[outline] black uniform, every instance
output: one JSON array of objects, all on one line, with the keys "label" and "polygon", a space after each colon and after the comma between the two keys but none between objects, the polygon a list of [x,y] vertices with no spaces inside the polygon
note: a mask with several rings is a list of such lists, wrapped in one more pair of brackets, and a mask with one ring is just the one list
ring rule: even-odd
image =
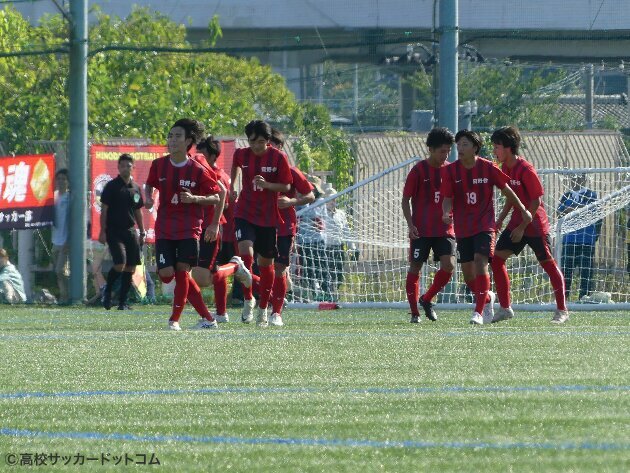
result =
[{"label": "black uniform", "polygon": [[132,266],[139,265],[141,261],[140,256],[140,250],[135,230],[135,211],[144,205],[140,188],[132,179],[127,185],[119,175],[106,184],[101,195],[101,202],[108,206],[106,225],[106,239],[115,265],[124,264]]}]

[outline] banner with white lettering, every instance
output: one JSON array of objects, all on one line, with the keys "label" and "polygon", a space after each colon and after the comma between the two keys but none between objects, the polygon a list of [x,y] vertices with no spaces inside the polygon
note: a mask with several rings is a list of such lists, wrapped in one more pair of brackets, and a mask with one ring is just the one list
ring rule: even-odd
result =
[{"label": "banner with white lettering", "polygon": [[55,167],[54,154],[30,155],[0,157],[0,229],[33,229],[52,225],[54,218],[54,179]]}]

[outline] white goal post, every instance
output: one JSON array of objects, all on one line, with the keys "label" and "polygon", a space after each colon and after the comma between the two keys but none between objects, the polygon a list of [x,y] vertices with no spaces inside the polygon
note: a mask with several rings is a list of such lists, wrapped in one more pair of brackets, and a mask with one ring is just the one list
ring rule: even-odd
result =
[{"label": "white goal post", "polygon": [[[316,307],[323,303],[333,303],[343,307],[359,307],[408,308],[405,290],[409,244],[406,224],[401,209],[402,191],[407,174],[419,158],[415,157],[387,169],[331,196],[321,199],[298,211],[299,228],[291,264],[291,290],[288,297],[290,305],[297,307]],[[628,260],[630,243],[627,239],[630,202],[630,168],[548,169],[538,171],[546,193],[543,199],[550,221],[555,254],[561,268],[569,272],[569,267],[562,263],[564,236],[596,224],[599,234],[588,269],[584,260],[573,258],[571,267],[572,285],[569,289],[568,303],[571,310],[630,309],[630,278]],[[552,310],[555,306],[553,294],[548,278],[536,260],[531,249],[527,248],[518,256],[512,256],[508,261],[513,307],[520,310]],[[597,194],[595,201],[560,217],[557,210],[563,194],[573,191],[575,175],[585,175],[586,186]],[[443,309],[468,308],[472,302],[458,268],[451,281],[435,301]],[[430,285],[437,268],[432,256],[423,267],[420,282],[422,292]],[[502,209],[502,195],[496,191],[496,213]],[[573,252],[566,248],[564,253],[573,256],[582,250],[577,244]],[[588,285],[583,280],[583,275],[588,275]],[[588,293],[580,294],[585,287]]]}]

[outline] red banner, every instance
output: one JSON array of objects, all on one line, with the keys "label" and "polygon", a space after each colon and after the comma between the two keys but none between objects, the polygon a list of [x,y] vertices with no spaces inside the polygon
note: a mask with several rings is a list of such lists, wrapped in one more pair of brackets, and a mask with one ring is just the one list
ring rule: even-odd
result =
[{"label": "red banner", "polygon": [[55,167],[54,154],[46,155],[30,155],[11,157],[0,157],[0,229],[26,229],[43,227],[52,225],[54,218],[54,179]]},{"label": "red banner", "polygon": [[[101,210],[100,195],[106,183],[118,175],[117,163],[120,155],[124,153],[130,153],[134,158],[134,169],[132,173],[135,182],[142,188],[144,197],[144,187],[152,161],[157,158],[168,154],[165,146],[154,145],[138,146],[108,145],[91,145],[91,179],[92,183],[91,202],[91,238],[97,241],[100,230],[100,216]],[[153,243],[155,239],[154,227],[157,214],[157,194],[153,197],[156,204],[152,210],[143,209],[144,226],[147,233],[146,243]],[[222,141],[222,153],[217,161],[217,165],[230,172],[235,146],[234,140]]]}]

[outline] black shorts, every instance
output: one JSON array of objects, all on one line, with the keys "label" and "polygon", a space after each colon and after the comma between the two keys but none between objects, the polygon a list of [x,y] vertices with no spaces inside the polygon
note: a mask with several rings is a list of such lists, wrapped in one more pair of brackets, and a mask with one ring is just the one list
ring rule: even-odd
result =
[{"label": "black shorts", "polygon": [[552,259],[553,257],[551,250],[551,239],[549,234],[547,234],[542,237],[533,237],[523,236],[520,242],[514,244],[511,240],[511,230],[505,229],[500,236],[496,246],[496,251],[504,250],[508,250],[517,255],[528,245],[533,251],[538,261],[541,262]]},{"label": "black shorts", "polygon": [[434,261],[439,261],[441,256],[451,256],[456,254],[456,248],[455,239],[452,237],[418,237],[420,238],[410,240],[409,262],[425,263],[428,259],[431,248],[433,251]]},{"label": "black shorts", "polygon": [[219,234],[216,240],[211,242],[206,242],[205,239],[200,240],[199,245],[199,255],[198,259],[197,266],[214,271],[216,266],[220,247],[221,247],[221,239]]},{"label": "black shorts", "polygon": [[231,259],[231,258],[237,254],[237,249],[235,241],[221,241],[221,247],[218,253],[217,258],[217,264],[220,265],[227,264]]},{"label": "black shorts", "polygon": [[484,232],[469,237],[461,238],[457,238],[457,245],[458,263],[465,263],[474,261],[474,254],[480,254],[487,257],[490,261],[494,253],[494,232]]},{"label": "black shorts", "polygon": [[192,267],[197,266],[197,262],[199,254],[199,241],[193,237],[189,239],[175,240],[157,239],[155,244],[157,268],[158,270],[170,267],[175,268],[177,262],[185,263]]},{"label": "black shorts", "polygon": [[112,259],[114,265],[124,264],[128,266],[136,266],[141,263],[140,252],[140,248],[135,230],[131,229],[126,231],[118,232],[106,232],[106,239]]},{"label": "black shorts", "polygon": [[264,258],[272,259],[276,257],[278,252],[276,244],[276,239],[277,231],[276,227],[266,227],[255,225],[243,219],[235,218],[235,233],[238,242],[250,240],[254,243],[254,252]]},{"label": "black shorts", "polygon": [[294,239],[294,235],[289,235],[285,236],[278,236],[277,239],[278,254],[277,258],[277,262],[286,266],[290,266],[290,254],[293,247]]}]

